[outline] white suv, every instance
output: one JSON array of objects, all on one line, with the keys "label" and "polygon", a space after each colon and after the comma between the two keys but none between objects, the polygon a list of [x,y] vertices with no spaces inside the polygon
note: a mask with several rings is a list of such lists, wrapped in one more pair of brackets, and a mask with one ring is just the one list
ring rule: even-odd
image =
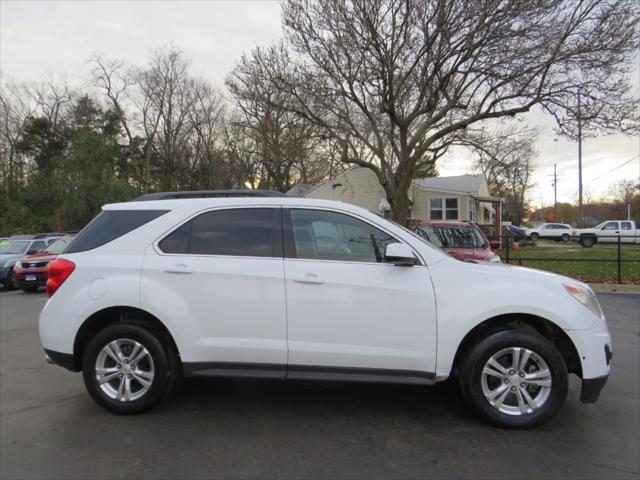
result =
[{"label": "white suv", "polygon": [[572,227],[567,224],[549,223],[545,223],[532,228],[525,230],[525,236],[534,241],[541,239],[552,239],[558,241],[569,242],[572,234]]},{"label": "white suv", "polygon": [[568,372],[582,377],[582,402],[596,401],[609,373],[611,339],[599,304],[590,287],[576,280],[530,269],[456,260],[408,230],[360,208],[345,203],[275,196],[266,198],[207,198],[140,201],[108,205],[50,266],[49,299],[40,316],[40,335],[48,360],[74,371],[82,370],[87,389],[97,403],[116,413],[135,413],[147,410],[165,396],[183,375],[404,383],[430,385],[456,375],[466,400],[482,417],[500,426],[520,428],[541,424],[558,410],[567,396]]}]

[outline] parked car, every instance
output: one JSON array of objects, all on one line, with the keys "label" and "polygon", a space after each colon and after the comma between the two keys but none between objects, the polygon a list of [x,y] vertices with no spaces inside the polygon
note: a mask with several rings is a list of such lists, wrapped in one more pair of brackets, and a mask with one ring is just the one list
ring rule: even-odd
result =
[{"label": "parked car", "polygon": [[38,235],[17,235],[0,242],[0,281],[6,289],[14,288],[13,281],[13,269],[17,260],[25,255],[35,253],[45,248],[59,237],[47,236],[40,234]]},{"label": "parked car", "polygon": [[475,224],[468,222],[429,222],[421,223],[413,227],[414,232],[459,260],[485,261],[492,262],[500,262],[500,257],[493,252],[489,241],[483,231]]},{"label": "parked car", "polygon": [[45,286],[48,279],[48,265],[63,251],[73,238],[73,236],[65,236],[56,240],[43,250],[23,257],[16,262],[13,271],[13,283],[16,287],[21,289],[26,292],[34,292],[40,287]]},{"label": "parked car", "polygon": [[541,239],[553,239],[553,240],[566,242],[570,241],[572,233],[572,228],[569,224],[549,223],[544,223],[540,225],[526,230],[524,235],[528,238],[534,241]]},{"label": "parked car", "polygon": [[292,197],[230,197],[129,202],[104,206],[102,211],[49,266],[48,299],[40,315],[39,334],[48,361],[82,373],[87,390],[97,403],[111,412],[131,414],[149,410],[171,391],[181,376],[277,378],[281,379],[380,382],[431,385],[455,376],[468,403],[485,419],[503,427],[526,428],[541,424],[557,412],[567,396],[569,372],[582,378],[581,401],[596,402],[609,374],[611,339],[603,313],[591,287],[577,280],[536,270],[493,263],[459,262],[407,229],[348,203]]},{"label": "parked car", "polygon": [[593,228],[577,229],[573,231],[574,238],[576,238],[583,247],[591,247],[598,242],[603,243],[617,243],[619,238],[621,243],[640,243],[640,232],[635,222],[627,220],[623,221],[613,220],[607,220]]},{"label": "parked car", "polygon": [[506,226],[506,228],[513,236],[515,241],[518,241],[524,238],[526,238],[526,234],[527,228],[514,225],[510,224]]}]

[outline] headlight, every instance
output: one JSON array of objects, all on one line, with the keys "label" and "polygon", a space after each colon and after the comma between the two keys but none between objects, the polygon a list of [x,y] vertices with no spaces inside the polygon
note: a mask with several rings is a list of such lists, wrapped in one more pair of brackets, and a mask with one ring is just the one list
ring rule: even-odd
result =
[{"label": "headlight", "polygon": [[23,267],[22,263],[21,261],[17,261],[15,265],[15,267],[22,269]]},{"label": "headlight", "polygon": [[490,262],[498,263],[501,262],[501,258],[497,255],[496,255],[490,259]]},{"label": "headlight", "polygon": [[571,284],[563,284],[566,291],[583,305],[600,318],[604,318],[602,310],[598,301],[594,293],[589,289],[575,285]]}]

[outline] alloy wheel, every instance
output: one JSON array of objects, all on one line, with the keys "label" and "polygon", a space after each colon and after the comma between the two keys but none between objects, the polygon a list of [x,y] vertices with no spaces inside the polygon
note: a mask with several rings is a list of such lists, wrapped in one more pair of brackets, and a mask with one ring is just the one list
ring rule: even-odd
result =
[{"label": "alloy wheel", "polygon": [[529,349],[517,347],[512,347],[500,350],[489,358],[483,367],[481,379],[482,390],[486,399],[492,407],[504,414],[515,416],[529,415],[540,409],[549,398],[552,387],[552,379],[551,372],[546,362],[541,356]]},{"label": "alloy wheel", "polygon": [[121,338],[109,342],[100,350],[95,363],[95,377],[102,392],[110,398],[118,401],[127,402],[137,400],[146,394],[153,384],[155,368],[153,358],[147,349],[140,343],[131,339]]}]

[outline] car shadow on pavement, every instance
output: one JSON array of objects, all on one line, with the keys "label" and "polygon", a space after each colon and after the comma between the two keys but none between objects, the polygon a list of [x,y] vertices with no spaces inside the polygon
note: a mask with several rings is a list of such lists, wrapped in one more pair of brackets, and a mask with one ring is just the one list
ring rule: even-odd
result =
[{"label": "car shadow on pavement", "polygon": [[217,411],[242,411],[246,414],[251,412],[256,414],[277,416],[296,415],[307,416],[313,412],[318,416],[337,415],[355,415],[363,417],[384,417],[388,420],[395,415],[405,418],[412,416],[422,420],[426,417],[473,417],[454,381],[447,381],[431,387],[424,386],[335,382],[322,382],[222,379],[188,379],[155,410],[168,414],[182,411],[197,410],[202,413],[208,410]]}]

